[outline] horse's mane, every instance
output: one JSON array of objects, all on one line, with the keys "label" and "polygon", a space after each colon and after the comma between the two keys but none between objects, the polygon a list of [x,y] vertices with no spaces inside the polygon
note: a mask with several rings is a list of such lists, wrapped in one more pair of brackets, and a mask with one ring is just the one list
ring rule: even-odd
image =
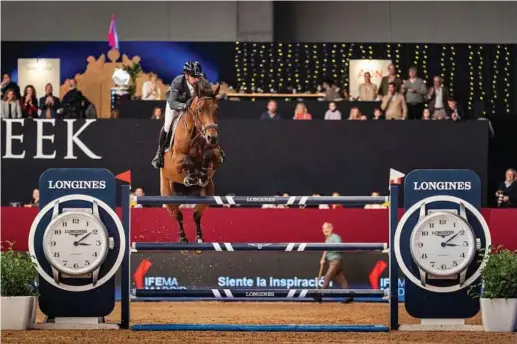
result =
[{"label": "horse's mane", "polygon": [[204,78],[201,78],[197,85],[196,85],[199,98],[200,97],[213,97],[214,95],[212,88],[212,86],[210,82]]}]

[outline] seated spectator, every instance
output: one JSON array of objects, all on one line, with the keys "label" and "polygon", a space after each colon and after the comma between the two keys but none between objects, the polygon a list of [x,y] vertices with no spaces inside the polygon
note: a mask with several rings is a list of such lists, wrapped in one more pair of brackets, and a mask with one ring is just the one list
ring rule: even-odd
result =
[{"label": "seated spectator", "polygon": [[384,119],[384,117],[381,109],[377,108],[375,108],[374,111],[373,119],[376,120],[380,120]]},{"label": "seated spectator", "polygon": [[293,115],[293,120],[310,120],[312,119],[312,115],[309,113],[308,112],[307,108],[304,103],[298,103],[296,107],[294,117]]},{"label": "seated spectator", "polygon": [[87,102],[87,100],[84,96],[81,91],[77,89],[77,83],[75,79],[70,79],[68,82],[69,89],[67,93],[63,96],[61,104],[62,109],[62,116],[65,118],[84,118]]},{"label": "seated spectator", "polygon": [[328,80],[323,82],[322,87],[323,92],[325,95],[324,100],[329,101],[340,101],[344,99],[341,97],[339,88],[332,82],[332,81]]},{"label": "seated spectator", "polygon": [[39,199],[40,201],[39,193],[39,189],[35,188],[33,191],[31,201],[27,204],[24,205],[24,207],[39,207]]},{"label": "seated spectator", "polygon": [[517,171],[511,168],[506,170],[505,175],[505,180],[499,184],[497,192],[495,194],[497,202],[499,207],[503,207],[507,208],[509,207],[513,208],[517,208]]},{"label": "seated spectator", "polygon": [[118,108],[117,110],[116,108],[112,110],[110,115],[110,119],[119,119],[120,112]]},{"label": "seated spectator", "polygon": [[388,93],[383,97],[382,101],[381,108],[385,113],[385,118],[388,120],[394,119],[397,120],[405,120],[407,117],[407,106],[405,101],[404,96],[396,91],[396,84],[393,82],[391,82],[388,87]]},{"label": "seated spectator", "polygon": [[280,120],[281,118],[279,114],[277,112],[277,102],[274,100],[270,100],[267,105],[267,111],[262,114],[260,118],[262,120]]},{"label": "seated spectator", "polygon": [[324,119],[327,120],[341,120],[342,116],[340,111],[337,108],[335,102],[329,102],[329,110],[326,111]]},{"label": "seated spectator", "polygon": [[161,120],[163,118],[162,115],[162,110],[159,106],[153,108],[153,113],[151,119],[156,120]]},{"label": "seated spectator", "polygon": [[4,73],[2,76],[1,89],[1,97],[5,97],[7,91],[9,90],[13,90],[16,99],[20,99],[21,98],[20,89],[18,85],[13,81],[8,73]]},{"label": "seated spectator", "polygon": [[369,72],[365,72],[367,73],[364,73],[364,83],[359,84],[359,95],[357,99],[357,100],[364,101],[375,101],[378,97],[377,92],[378,94],[378,89],[377,85],[371,82],[371,76]]},{"label": "seated spectator", "polygon": [[449,118],[455,121],[458,121],[462,119],[464,115],[463,110],[460,104],[459,104],[452,98],[447,101],[447,108],[446,110],[448,118]]},{"label": "seated spectator", "polygon": [[[384,204],[368,204],[364,206],[364,209],[385,209],[388,207]],[[371,195],[373,197],[378,197],[381,195],[377,192],[372,192]]]},{"label": "seated spectator", "polygon": [[368,119],[366,115],[361,115],[360,118],[360,120],[367,120]]},{"label": "seated spectator", "polygon": [[[330,209],[334,209],[341,208],[344,206],[341,204],[331,204],[330,207]],[[333,192],[332,195],[332,197],[339,197],[340,195],[341,194],[337,192]]]},{"label": "seated spectator", "polygon": [[431,120],[431,113],[429,109],[430,108],[425,108],[423,112],[422,117],[421,119],[424,120]]},{"label": "seated spectator", "polygon": [[435,118],[441,114],[446,116],[446,101],[450,98],[449,91],[446,87],[442,85],[442,81],[441,76],[435,76],[433,79],[433,86],[429,88],[427,96],[429,100],[429,111],[432,117]]},{"label": "seated spectator", "polygon": [[135,197],[135,203],[134,208],[143,208],[144,206],[144,205],[137,203],[137,201],[136,197],[141,197],[145,195],[143,188],[136,188],[134,193]]},{"label": "seated spectator", "polygon": [[22,118],[35,118],[39,117],[38,112],[38,102],[35,89],[32,85],[27,85],[24,90],[24,93],[21,102]]},{"label": "seated spectator", "polygon": [[22,118],[22,112],[19,101],[17,100],[15,92],[13,89],[7,89],[1,102],[1,118]]},{"label": "seated spectator", "polygon": [[47,83],[45,87],[45,96],[41,97],[39,101],[40,106],[39,107],[41,112],[40,117],[48,119],[57,117],[57,111],[59,107],[60,103],[59,98],[53,95],[53,88],[51,84]]},{"label": "seated spectator", "polygon": [[361,113],[358,107],[352,107],[350,111],[350,112],[348,120],[360,120],[361,118]]},{"label": "seated spectator", "polygon": [[149,80],[143,83],[142,90],[142,100],[160,100],[161,98],[161,91],[157,83],[157,75],[154,73],[150,73],[149,76]]},{"label": "seated spectator", "polygon": [[[290,208],[290,206],[288,205],[279,204],[278,203],[277,208]],[[287,192],[285,192],[281,194],[278,196],[285,197],[290,197],[290,194]]]}]

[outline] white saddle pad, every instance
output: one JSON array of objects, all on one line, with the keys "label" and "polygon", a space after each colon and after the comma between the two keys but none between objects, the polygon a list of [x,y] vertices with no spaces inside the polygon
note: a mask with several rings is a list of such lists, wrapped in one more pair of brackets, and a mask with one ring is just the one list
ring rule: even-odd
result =
[{"label": "white saddle pad", "polygon": [[173,120],[171,132],[171,136],[169,144],[165,151],[166,152],[173,148],[172,147],[174,140],[175,131],[179,122],[180,118],[183,116],[184,112],[180,112],[174,120]]}]

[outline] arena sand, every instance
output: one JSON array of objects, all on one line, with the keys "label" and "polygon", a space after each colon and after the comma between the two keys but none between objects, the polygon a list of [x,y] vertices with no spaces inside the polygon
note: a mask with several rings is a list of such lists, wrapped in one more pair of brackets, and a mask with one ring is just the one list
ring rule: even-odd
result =
[{"label": "arena sand", "polygon": [[[232,332],[133,332],[128,330],[108,331],[49,331],[33,330],[31,331],[3,331],[1,335],[1,343],[38,344],[42,343],[63,344],[90,343],[112,344],[179,343],[300,343],[360,343],[391,344],[395,343],[412,344],[428,344],[433,343],[464,344],[517,344],[517,333],[510,334],[475,332],[400,332],[396,331],[388,333],[254,333]],[[237,323],[262,324],[388,324],[388,305],[375,303],[355,303],[347,304],[325,303],[319,304],[315,303],[255,302],[224,303],[220,302],[136,302],[131,305],[131,318],[133,324],[158,323]],[[400,323],[410,324],[419,322],[406,313],[403,305],[400,305]],[[108,317],[107,321],[118,321],[119,313],[118,303],[114,313]],[[481,324],[480,314],[466,322],[469,324]],[[43,315],[39,312],[37,321],[42,321]]]}]

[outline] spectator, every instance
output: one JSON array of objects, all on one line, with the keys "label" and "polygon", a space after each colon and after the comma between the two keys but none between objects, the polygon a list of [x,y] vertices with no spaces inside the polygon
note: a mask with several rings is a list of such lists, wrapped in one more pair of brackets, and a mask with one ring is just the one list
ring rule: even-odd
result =
[{"label": "spectator", "polygon": [[[330,207],[330,209],[334,209],[341,208],[344,206],[341,204],[331,204]],[[333,192],[332,195],[332,197],[339,197],[340,195],[341,194],[337,192]]]},{"label": "spectator", "polygon": [[381,109],[377,108],[375,108],[374,111],[373,119],[375,120],[379,120],[384,119],[383,114]]},{"label": "spectator", "polygon": [[517,171],[512,168],[506,170],[505,175],[505,180],[499,184],[498,189],[495,195],[498,203],[498,207],[506,207],[517,208]]},{"label": "spectator", "polygon": [[281,118],[279,114],[277,112],[277,102],[274,100],[270,100],[267,105],[267,111],[262,114],[260,118],[262,120],[280,120]]},{"label": "spectator", "polygon": [[112,110],[111,113],[110,119],[119,119],[120,112],[118,108],[117,110],[116,108]]},{"label": "spectator", "polygon": [[326,111],[324,119],[327,120],[341,120],[342,116],[340,111],[337,108],[335,102],[329,102],[329,110]]},{"label": "spectator", "polygon": [[388,87],[388,93],[383,97],[382,101],[381,108],[385,113],[385,118],[391,120],[391,119],[400,120],[405,120],[407,116],[407,108],[405,100],[403,95],[399,94],[396,90],[396,84],[393,82],[391,82]]},{"label": "spectator", "polygon": [[304,103],[298,103],[296,107],[294,117],[293,115],[293,120],[310,120],[312,119],[312,115],[309,113],[308,112],[307,108]]},{"label": "spectator", "polygon": [[156,120],[161,120],[163,117],[162,113],[162,109],[158,106],[153,108],[153,113],[151,119]]},{"label": "spectator", "polygon": [[375,101],[377,98],[378,89],[377,85],[372,83],[371,80],[371,76],[369,72],[365,72],[367,73],[364,73],[364,80],[365,82],[360,84],[359,87],[359,96],[356,100],[365,101]]},{"label": "spectator", "polygon": [[[140,197],[144,196],[145,194],[143,188],[136,188],[135,191],[135,197]],[[135,203],[134,207],[137,208],[142,208],[145,207],[141,204],[137,203],[137,199],[135,198]]]},{"label": "spectator", "polygon": [[142,100],[160,100],[161,96],[161,91],[157,83],[157,75],[154,73],[150,73],[149,76],[149,80],[143,83],[142,90]]},{"label": "spectator", "polygon": [[65,118],[78,118],[85,117],[84,111],[86,108],[86,99],[82,93],[82,92],[77,89],[77,83],[75,79],[68,80],[69,90],[63,97],[61,104]]},{"label": "spectator", "polygon": [[450,96],[449,91],[446,87],[442,85],[442,80],[440,76],[435,76],[433,79],[433,86],[429,90],[427,96],[429,100],[429,111],[433,118],[441,114],[446,116],[446,103]]},{"label": "spectator", "polygon": [[464,115],[462,107],[452,98],[447,101],[447,117],[448,117],[455,121],[458,121],[462,119]]},{"label": "spectator", "polygon": [[[232,205],[230,204],[223,204],[222,207],[225,208],[238,207],[241,205],[237,204]],[[225,196],[229,197],[227,196],[231,197],[235,197],[236,195],[234,193],[230,193]]]},{"label": "spectator", "polygon": [[358,107],[352,107],[350,111],[350,112],[348,120],[360,120],[361,118],[361,113]]},{"label": "spectator", "polygon": [[365,115],[361,115],[360,118],[360,120],[366,120],[369,118]]},{"label": "spectator", "polygon": [[340,101],[344,99],[341,97],[339,88],[332,82],[332,81],[328,80],[323,82],[322,86],[323,92],[325,96],[324,100],[331,101]]},{"label": "spectator", "polygon": [[13,90],[17,100],[21,98],[20,89],[18,85],[13,81],[8,73],[3,73],[2,78],[1,89],[2,97],[5,97],[6,93],[9,89]]},{"label": "spectator", "polygon": [[[366,204],[364,207],[364,209],[385,209],[388,207],[384,204]],[[372,192],[371,195],[373,197],[378,197],[381,195],[377,192]]]},{"label": "spectator", "polygon": [[[278,206],[277,204],[277,208],[290,208],[290,206],[288,205],[279,204]],[[285,197],[290,197],[290,194],[287,192],[285,192],[281,194],[278,196]]]},{"label": "spectator", "polygon": [[27,118],[38,118],[38,102],[35,89],[32,85],[27,85],[24,90],[24,93],[21,102],[22,117]]},{"label": "spectator", "polygon": [[22,118],[22,112],[19,101],[16,99],[16,95],[14,89],[7,89],[7,90],[1,102],[1,118]]},{"label": "spectator", "polygon": [[57,110],[59,107],[59,102],[60,104],[59,98],[53,95],[53,88],[51,84],[47,83],[45,87],[45,96],[41,97],[39,101],[40,107],[40,117],[49,119],[52,118],[56,118],[57,114]]},{"label": "spectator", "polygon": [[388,67],[388,75],[383,77],[382,77],[380,86],[378,90],[378,93],[381,98],[387,95],[388,93],[389,83],[394,82],[396,87],[396,91],[400,93],[400,87],[402,83],[402,81],[397,77],[395,67],[392,63]]},{"label": "spectator", "polygon": [[33,191],[31,201],[27,204],[24,205],[24,207],[39,207],[39,199],[40,201],[39,193],[39,189],[35,188]]},{"label": "spectator", "polygon": [[402,89],[402,93],[404,93],[406,98],[407,110],[407,119],[420,119],[424,109],[425,108],[424,101],[427,94],[427,89],[425,84],[422,79],[417,77],[417,71],[416,67],[410,67],[409,72],[409,79],[403,81]]},{"label": "spectator", "polygon": [[421,120],[431,120],[431,113],[429,109],[427,108],[426,107],[423,111]]}]

